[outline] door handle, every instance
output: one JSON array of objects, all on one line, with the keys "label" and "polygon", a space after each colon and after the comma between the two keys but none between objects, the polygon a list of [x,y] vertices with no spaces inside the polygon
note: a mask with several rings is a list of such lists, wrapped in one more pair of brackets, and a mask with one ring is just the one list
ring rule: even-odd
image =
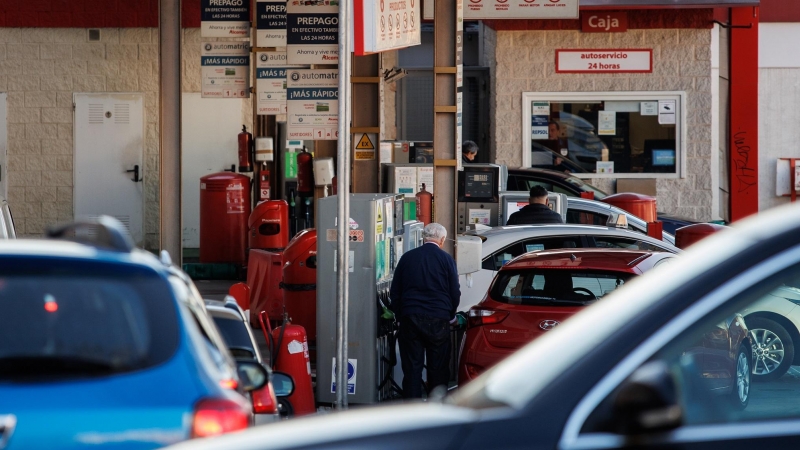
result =
[{"label": "door handle", "polygon": [[133,182],[141,182],[143,178],[140,178],[139,165],[134,165],[134,169],[130,170],[126,170],[126,173],[132,173],[135,175],[132,179]]}]

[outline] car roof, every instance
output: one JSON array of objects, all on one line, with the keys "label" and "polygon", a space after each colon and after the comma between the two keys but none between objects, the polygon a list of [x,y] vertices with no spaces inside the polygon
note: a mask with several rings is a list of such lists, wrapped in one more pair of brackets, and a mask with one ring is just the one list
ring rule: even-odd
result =
[{"label": "car roof", "polygon": [[222,305],[218,305],[210,304],[206,301],[206,309],[211,317],[215,317],[241,321],[244,319],[235,311]]},{"label": "car roof", "polygon": [[575,176],[573,175],[558,171],[540,168],[509,168],[508,171],[509,175],[513,174],[514,175],[532,174],[541,175],[545,177],[562,179],[566,179]]},{"label": "car roof", "polygon": [[646,259],[654,255],[654,252],[647,251],[620,249],[561,249],[557,250],[549,250],[535,251],[519,256],[502,267],[501,271],[530,268],[559,269],[592,269],[634,272],[633,268]]},{"label": "car roof", "polygon": [[65,259],[80,260],[110,263],[114,262],[147,266],[159,272],[165,271],[166,267],[155,255],[140,249],[134,249],[129,252],[122,252],[70,241],[55,239],[14,239],[12,240],[0,240],[0,257],[9,256],[29,257],[49,259]]}]

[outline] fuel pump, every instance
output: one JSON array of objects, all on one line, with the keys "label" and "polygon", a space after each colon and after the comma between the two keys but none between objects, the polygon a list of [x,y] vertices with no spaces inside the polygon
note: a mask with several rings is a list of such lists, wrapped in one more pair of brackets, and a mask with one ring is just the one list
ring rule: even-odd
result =
[{"label": "fuel pump", "polygon": [[253,149],[253,138],[252,134],[248,132],[244,124],[242,130],[238,135],[238,150],[239,172],[252,172],[253,169],[251,161]]}]

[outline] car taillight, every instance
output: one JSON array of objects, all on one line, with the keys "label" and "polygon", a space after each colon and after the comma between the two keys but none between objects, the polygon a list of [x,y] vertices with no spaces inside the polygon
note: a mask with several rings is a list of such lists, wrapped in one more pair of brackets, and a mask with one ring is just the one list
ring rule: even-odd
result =
[{"label": "car taillight", "polygon": [[503,311],[473,307],[469,310],[467,327],[471,328],[484,325],[495,324],[502,322],[509,314],[507,311]]},{"label": "car taillight", "polygon": [[267,385],[260,389],[251,392],[253,408],[254,413],[261,414],[273,414],[278,413],[278,403],[271,383],[267,383]]},{"label": "car taillight", "polygon": [[238,388],[238,384],[237,380],[233,379],[221,379],[219,383],[221,387],[225,388],[226,389],[235,390]]},{"label": "car taillight", "polygon": [[195,408],[192,426],[192,438],[205,437],[218,435],[247,428],[250,422],[250,413],[239,403],[230,400],[222,399],[204,399],[197,403]]}]

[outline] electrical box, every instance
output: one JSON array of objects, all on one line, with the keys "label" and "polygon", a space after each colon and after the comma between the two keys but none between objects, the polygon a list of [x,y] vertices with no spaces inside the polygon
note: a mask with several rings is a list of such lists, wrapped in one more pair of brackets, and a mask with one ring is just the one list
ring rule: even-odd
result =
[{"label": "electrical box", "polygon": [[426,187],[426,191],[433,193],[433,164],[382,164],[383,178],[383,182],[382,191],[386,193],[401,193],[412,199],[421,189],[423,183]]},{"label": "electrical box", "polygon": [[313,162],[314,168],[314,177],[316,186],[324,186],[331,185],[334,174],[333,158],[329,157],[315,158]]},{"label": "electrical box", "polygon": [[268,162],[274,160],[274,147],[273,138],[269,137],[259,137],[255,139],[255,160],[259,162]]}]

